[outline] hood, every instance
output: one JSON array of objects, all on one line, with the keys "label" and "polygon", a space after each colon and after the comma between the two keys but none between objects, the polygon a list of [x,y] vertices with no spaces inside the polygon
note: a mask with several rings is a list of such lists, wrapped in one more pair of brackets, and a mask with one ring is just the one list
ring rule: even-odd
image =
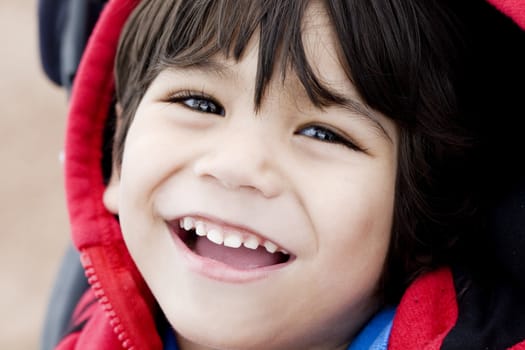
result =
[{"label": "hood", "polygon": [[114,92],[113,67],[119,35],[126,20],[139,1],[128,0],[108,2],[102,13],[86,47],[73,87],[67,123],[65,149],[65,183],[72,238],[74,244],[80,252],[82,264],[89,282],[106,313],[110,325],[122,346],[127,349],[161,349],[162,345],[156,331],[154,310],[155,304],[153,299],[129,255],[123,241],[118,221],[104,206],[102,200],[105,187],[102,165],[105,122],[112,106]]},{"label": "hood", "polygon": [[[114,96],[113,66],[119,35],[126,20],[140,0],[111,0],[105,7],[88,43],[73,86],[67,124],[65,148],[65,183],[72,238],[75,245],[81,254],[81,259],[90,283],[107,313],[109,321],[124,348],[149,349],[161,349],[162,345],[156,331],[155,320],[156,304],[128,253],[123,240],[118,221],[104,206],[102,200],[105,184],[102,167],[105,124],[111,108]],[[518,26],[525,30],[525,0],[487,0],[505,15],[513,19]],[[522,227],[525,215],[521,215]],[[525,260],[522,249],[521,260]]]},{"label": "hood", "polygon": [[525,31],[525,2],[521,0],[486,0],[503,13],[513,19],[515,23],[519,25]]}]

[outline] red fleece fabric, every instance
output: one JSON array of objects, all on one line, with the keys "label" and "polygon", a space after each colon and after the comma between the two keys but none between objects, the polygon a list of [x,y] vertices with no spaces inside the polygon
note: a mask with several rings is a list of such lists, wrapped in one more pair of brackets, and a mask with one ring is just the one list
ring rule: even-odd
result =
[{"label": "red fleece fabric", "polygon": [[395,350],[417,349],[422,350],[435,350],[439,349],[446,335],[454,325],[458,316],[458,310],[453,280],[451,273],[448,269],[441,269],[434,272],[429,273],[416,280],[405,293],[399,305],[394,319],[388,349]]},{"label": "red fleece fabric", "polygon": [[108,244],[121,239],[119,225],[112,225],[112,214],[105,209],[102,199],[105,188],[101,166],[102,158],[103,132],[114,93],[113,68],[117,45],[121,30],[126,20],[138,1],[125,0],[127,1],[110,1],[102,13],[85,50],[85,54],[80,64],[73,88],[67,126],[65,169],[66,191],[73,241],[78,248],[101,244]]},{"label": "red fleece fabric", "polygon": [[106,6],[89,40],[74,83],[67,127],[65,173],[67,198],[73,241],[82,254],[82,262],[91,285],[99,304],[80,336],[72,335],[67,338],[68,348],[75,344],[76,348],[85,349],[90,348],[95,340],[97,349],[125,348],[130,349],[161,349],[162,345],[156,330],[155,317],[155,303],[139,272],[132,261],[124,244],[118,222],[104,206],[102,200],[105,187],[103,180],[102,167],[103,132],[109,109],[112,105],[114,90],[113,69],[117,45],[122,27],[139,0],[110,0]]},{"label": "red fleece fabric", "polygon": [[525,30],[525,0],[486,0],[502,12],[514,20],[521,28]]}]

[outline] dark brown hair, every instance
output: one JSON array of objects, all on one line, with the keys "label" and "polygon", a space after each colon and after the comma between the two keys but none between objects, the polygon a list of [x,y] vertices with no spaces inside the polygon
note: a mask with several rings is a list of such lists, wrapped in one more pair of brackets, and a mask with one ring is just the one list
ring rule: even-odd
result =
[{"label": "dark brown hair", "polygon": [[[395,301],[410,280],[424,269],[432,268],[447,261],[451,247],[464,227],[468,207],[462,172],[465,167],[463,160],[467,138],[462,128],[460,96],[463,45],[461,31],[445,1],[397,0],[323,0],[324,5],[337,38],[341,66],[367,104],[395,121],[400,131],[398,169],[393,232],[390,251],[385,268],[383,295],[387,301]],[[233,0],[205,0],[185,1],[143,0],[129,19],[121,37],[116,64],[116,94],[123,111],[119,130],[115,138],[114,155],[116,164],[120,164],[127,131],[140,101],[151,82],[161,70],[167,67],[184,67],[201,64],[213,55],[220,54],[239,61],[250,38],[257,32],[259,36],[259,54],[254,101],[257,107],[264,97],[265,88],[278,68],[281,74],[292,67],[312,102],[319,107],[337,103],[339,98],[317,78],[306,58],[301,31],[308,0],[267,0],[263,1]]]}]

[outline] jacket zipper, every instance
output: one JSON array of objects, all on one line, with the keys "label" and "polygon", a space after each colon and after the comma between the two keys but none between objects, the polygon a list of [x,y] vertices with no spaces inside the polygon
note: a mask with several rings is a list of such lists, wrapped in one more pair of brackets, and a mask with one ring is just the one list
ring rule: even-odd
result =
[{"label": "jacket zipper", "polygon": [[105,312],[106,316],[109,318],[109,323],[117,337],[123,348],[127,350],[136,350],[128,334],[121,323],[120,319],[116,314],[111,303],[105,294],[105,292],[99,280],[95,269],[88,254],[85,252],[81,252],[81,261],[84,268],[87,280],[94,292],[95,296]]}]

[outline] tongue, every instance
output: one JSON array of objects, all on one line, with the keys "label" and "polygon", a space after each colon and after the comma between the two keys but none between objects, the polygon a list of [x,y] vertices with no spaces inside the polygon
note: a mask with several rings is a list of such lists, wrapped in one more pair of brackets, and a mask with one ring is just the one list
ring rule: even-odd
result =
[{"label": "tongue", "polygon": [[232,248],[216,244],[203,237],[198,237],[194,250],[198,255],[218,261],[238,269],[247,270],[277,264],[279,263],[281,254],[277,253],[272,254],[267,252],[265,248],[260,246],[255,250],[249,249],[242,246],[238,248]]}]

